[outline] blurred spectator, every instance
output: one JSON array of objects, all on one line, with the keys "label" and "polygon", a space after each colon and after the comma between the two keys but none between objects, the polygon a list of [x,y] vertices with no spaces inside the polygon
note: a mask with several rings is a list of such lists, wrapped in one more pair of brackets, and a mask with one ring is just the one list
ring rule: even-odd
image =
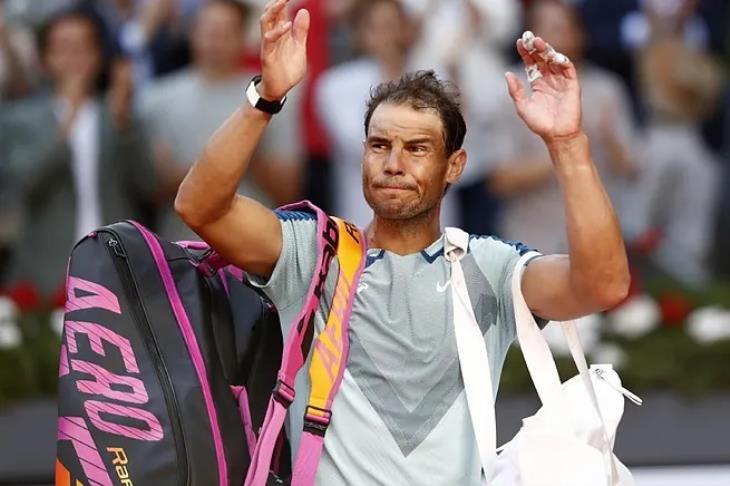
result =
[{"label": "blurred spectator", "polygon": [[[584,106],[583,125],[591,140],[593,160],[624,223],[637,216],[630,203],[631,195],[637,191],[632,182],[638,172],[632,145],[634,132],[628,99],[622,84],[616,76],[584,60],[585,32],[577,12],[570,6],[558,0],[542,0],[533,2],[526,12],[526,26],[543,37],[557,50],[568,56],[576,65],[580,79]],[[520,239],[546,253],[566,252],[564,205],[549,155],[543,143],[525,127],[515,112],[506,90],[498,90],[503,107],[494,125],[496,132],[490,139],[493,143],[494,165],[490,178],[490,189],[504,200],[504,212],[501,219],[500,236],[510,239]],[[521,67],[516,67],[514,72],[522,71]]]},{"label": "blurred spectator", "polygon": [[710,32],[708,24],[697,10],[699,0],[639,0],[640,9],[627,14],[622,21],[621,29],[622,41],[630,50],[638,50],[644,47],[650,42],[652,37],[662,36],[669,34],[678,36],[683,40],[684,44],[698,50],[706,50],[710,43]]},{"label": "blurred spectator", "polygon": [[[720,191],[716,225],[716,231],[715,250],[713,256],[713,260],[716,264],[715,271],[716,276],[730,280],[730,254],[727,250],[730,246],[730,117],[726,117],[724,129],[724,140],[725,144],[723,156],[723,160],[722,175],[720,185],[721,189]],[[730,113],[730,87],[727,87],[724,105],[726,113]]]},{"label": "blurred spectator", "polygon": [[[27,95],[31,90],[37,77],[37,62],[33,39],[31,32],[19,25],[11,24],[7,14],[5,0],[0,0],[0,106],[4,102]],[[0,156],[0,282],[6,268],[11,246],[17,238],[19,209],[17,200],[13,196],[13,186],[9,172],[8,162]]]},{"label": "blurred spectator", "polygon": [[188,64],[190,59],[186,33],[202,1],[197,0],[81,0],[80,5],[99,17],[104,23],[108,37],[107,41],[111,50],[118,52],[132,60],[134,66],[135,84],[141,86],[152,77],[161,76],[182,68]]},{"label": "blurred spectator", "polygon": [[[667,28],[666,18],[673,12],[683,12],[680,22],[672,27],[679,30],[681,36],[695,46],[715,52],[722,52],[726,48],[728,4],[727,0],[612,0],[608,3],[604,0],[577,0],[573,2],[579,7],[590,33],[590,42],[588,58],[602,66],[621,75],[631,92],[635,113],[639,120],[644,121],[645,115],[641,110],[642,104],[635,83],[637,76],[635,70],[635,54],[649,43],[653,25],[663,24],[661,28]],[[719,146],[721,137],[720,122],[716,120],[709,128],[707,137],[715,146]]]},{"label": "blurred spectator", "polygon": [[[332,68],[322,76],[316,88],[316,104],[320,118],[325,126],[332,145],[333,152],[332,163],[334,203],[334,213],[361,226],[368,224],[372,217],[372,211],[362,195],[362,178],[361,167],[363,144],[365,137],[363,124],[366,104],[371,88],[384,81],[398,78],[405,72],[428,66],[418,66],[411,61],[409,55],[413,40],[413,27],[412,20],[399,0],[360,0],[352,9],[352,24],[362,57]],[[448,224],[454,221],[452,196],[448,195],[442,207],[442,222]]]},{"label": "blurred spectator", "polygon": [[590,33],[590,39],[586,46],[587,52],[585,56],[597,64],[620,75],[628,87],[633,84],[634,65],[632,56],[622,36],[622,25],[626,17],[636,11],[638,4],[638,0],[612,0],[608,3],[604,0],[579,0],[573,3],[579,10],[585,24],[585,30]]},{"label": "blurred spectator", "polygon": [[84,11],[70,10],[57,14],[44,27],[40,36],[40,55],[50,82],[50,91],[40,93],[36,97],[4,107],[0,121],[0,160],[6,161],[13,185],[24,210],[19,238],[12,257],[9,279],[13,281],[30,281],[42,294],[49,295],[61,286],[68,255],[74,241],[100,225],[135,216],[135,202],[148,197],[155,183],[145,144],[130,111],[131,75],[128,64],[118,63],[113,70],[107,100],[102,100],[100,87],[104,77],[105,61],[101,48],[102,26]]},{"label": "blurred spectator", "polygon": [[[146,124],[153,137],[160,173],[164,175],[162,204],[159,223],[159,233],[165,237],[179,239],[192,235],[173,210],[173,201],[177,188],[215,130],[245,99],[245,89],[253,74],[240,71],[239,62],[244,46],[244,28],[248,12],[241,4],[230,0],[210,0],[200,10],[191,34],[194,62],[191,67],[155,82],[142,94],[141,107]],[[272,207],[296,200],[299,196],[301,187],[301,149],[298,120],[300,115],[296,92],[290,94],[286,108],[274,117],[259,147],[259,152],[252,162],[250,173],[252,177],[242,183],[240,191]]]},{"label": "blurred spectator", "polygon": [[18,25],[11,25],[8,21],[5,14],[5,0],[0,0],[0,101],[22,97],[30,92],[37,77],[37,62],[32,33],[28,30]]},{"label": "blurred spectator", "polygon": [[708,255],[713,238],[717,194],[720,172],[715,159],[702,138],[699,123],[713,112],[720,98],[723,82],[718,64],[705,53],[689,45],[682,37],[671,32],[658,32],[640,57],[640,84],[649,115],[646,135],[643,145],[646,168],[642,177],[644,191],[651,197],[641,200],[648,205],[649,224],[660,231],[662,237],[653,256],[665,270],[686,282],[696,284],[704,282],[708,276]]},{"label": "blurred spectator", "polygon": [[4,0],[15,17],[27,24],[36,26],[57,12],[73,7],[86,12],[104,23],[105,29],[104,47],[109,52],[123,55],[133,60],[136,82],[143,82],[150,77],[160,76],[181,68],[189,63],[189,53],[186,34],[199,7],[206,0]]},{"label": "blurred spectator", "polygon": [[[147,2],[135,0],[108,0],[92,4],[104,22],[118,49],[133,61],[136,86],[141,86],[158,72],[152,52],[153,47],[160,49],[159,44],[167,42],[166,56],[165,64],[175,60],[182,65],[187,61],[187,53],[183,53],[183,61],[178,60],[179,52],[169,52],[184,49],[184,40],[182,35],[173,35],[183,29],[179,27],[180,19],[173,0],[152,0]],[[167,68],[158,71],[168,72],[173,69]]]},{"label": "blurred spectator", "polygon": [[519,2],[512,0],[402,0],[411,16],[417,21],[418,35],[411,57],[417,65],[445,66],[450,69],[463,70],[470,68],[463,63],[472,58],[477,59],[480,65],[476,70],[484,68],[492,69],[494,65],[500,66],[504,63],[500,50],[509,43],[511,48],[511,41],[519,27],[521,8]]},{"label": "blurred spectator", "polygon": [[[729,13],[727,0],[639,0],[637,9],[624,16],[620,25],[620,32],[623,48],[634,57],[656,37],[671,35],[682,41],[684,45],[698,51],[719,54],[725,49],[727,40],[727,14]],[[711,149],[719,154],[723,148],[722,131],[722,112],[718,110],[717,115],[703,120],[703,136]],[[648,115],[641,110],[646,106],[638,99],[638,112],[642,120]],[[638,77],[635,73],[631,82],[635,83]]]},{"label": "blurred spectator", "polygon": [[15,21],[36,28],[40,27],[50,18],[56,13],[70,8],[79,2],[76,0],[3,0],[7,15]]},{"label": "blurred spectator", "polygon": [[334,66],[351,60],[358,56],[355,35],[352,28],[352,12],[359,0],[320,0],[325,4],[326,14],[329,24],[328,40],[329,46],[328,53]]},{"label": "blurred spectator", "polygon": [[107,0],[106,11],[102,10],[108,26],[112,28],[122,52],[135,61],[137,80],[143,82],[150,78],[166,75],[184,67],[191,61],[186,34],[203,0]]}]

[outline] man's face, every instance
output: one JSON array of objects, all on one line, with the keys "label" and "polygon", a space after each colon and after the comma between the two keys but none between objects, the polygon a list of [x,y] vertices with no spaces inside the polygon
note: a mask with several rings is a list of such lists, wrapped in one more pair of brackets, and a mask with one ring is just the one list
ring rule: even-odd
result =
[{"label": "man's face", "polygon": [[94,26],[86,19],[79,17],[69,17],[61,20],[53,26],[48,35],[47,44],[44,58],[46,70],[51,77],[57,82],[75,76],[85,79],[90,83],[98,76],[101,69],[101,63],[102,55]]},{"label": "man's face", "polygon": [[409,106],[383,103],[376,108],[370,121],[369,133],[364,145],[363,170],[363,190],[366,200],[377,216],[385,219],[406,220],[421,215],[438,206],[448,183],[456,182],[467,159],[462,149],[450,157],[446,157],[443,123],[435,110],[417,111]]},{"label": "man's face", "polygon": [[202,8],[195,23],[192,34],[192,46],[196,63],[219,69],[233,69],[238,65],[244,44],[244,30],[243,21],[238,13],[232,7],[217,3],[213,3]]}]

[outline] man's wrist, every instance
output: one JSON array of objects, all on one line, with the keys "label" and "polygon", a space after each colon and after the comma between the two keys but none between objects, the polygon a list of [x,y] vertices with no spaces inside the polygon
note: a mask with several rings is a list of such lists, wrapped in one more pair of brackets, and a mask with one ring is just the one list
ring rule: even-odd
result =
[{"label": "man's wrist", "polygon": [[283,99],[286,95],[286,93],[279,93],[271,89],[271,87],[267,84],[265,79],[262,78],[260,82],[256,85],[256,89],[259,94],[263,99],[268,101],[277,102]]},{"label": "man's wrist", "polygon": [[589,140],[585,132],[581,131],[573,135],[561,137],[554,137],[549,139],[545,139],[545,143],[552,160],[556,164],[566,159],[572,160],[585,158],[589,160],[590,156]]},{"label": "man's wrist", "polygon": [[258,109],[252,105],[249,101],[244,101],[240,108],[243,115],[252,119],[259,120],[269,123],[273,117],[273,115]]},{"label": "man's wrist", "polygon": [[581,133],[574,136],[551,140],[550,143],[546,143],[553,164],[553,168],[557,176],[560,182],[566,177],[571,178],[581,174],[594,173],[596,169],[591,159],[589,139],[586,134]]},{"label": "man's wrist", "polygon": [[251,81],[246,89],[246,97],[250,104],[259,110],[272,115],[279,113],[286,102],[286,95],[279,99],[278,99],[271,95],[272,91],[264,86],[263,91],[264,95],[262,95],[262,76],[256,75]]},{"label": "man's wrist", "polygon": [[551,153],[560,151],[569,150],[588,145],[588,138],[585,132],[582,130],[572,134],[563,136],[547,137],[543,139],[548,149]]}]

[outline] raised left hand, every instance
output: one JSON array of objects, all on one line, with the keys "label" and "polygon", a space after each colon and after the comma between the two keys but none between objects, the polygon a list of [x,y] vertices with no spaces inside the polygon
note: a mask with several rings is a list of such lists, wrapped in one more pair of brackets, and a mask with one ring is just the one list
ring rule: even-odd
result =
[{"label": "raised left hand", "polygon": [[565,56],[556,52],[540,37],[534,37],[533,50],[529,51],[522,38],[517,41],[517,49],[525,65],[526,70],[533,70],[530,94],[520,79],[513,73],[506,73],[508,88],[518,114],[528,127],[547,142],[573,137],[581,133],[581,92],[574,64]]}]

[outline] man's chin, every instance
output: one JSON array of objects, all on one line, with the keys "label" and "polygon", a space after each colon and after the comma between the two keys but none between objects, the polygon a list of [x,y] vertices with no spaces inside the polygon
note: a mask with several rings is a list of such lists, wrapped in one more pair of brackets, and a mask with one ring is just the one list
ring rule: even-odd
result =
[{"label": "man's chin", "polygon": [[381,202],[377,204],[370,203],[370,206],[377,217],[390,220],[405,220],[413,218],[418,212],[416,209],[409,205],[401,202]]}]

